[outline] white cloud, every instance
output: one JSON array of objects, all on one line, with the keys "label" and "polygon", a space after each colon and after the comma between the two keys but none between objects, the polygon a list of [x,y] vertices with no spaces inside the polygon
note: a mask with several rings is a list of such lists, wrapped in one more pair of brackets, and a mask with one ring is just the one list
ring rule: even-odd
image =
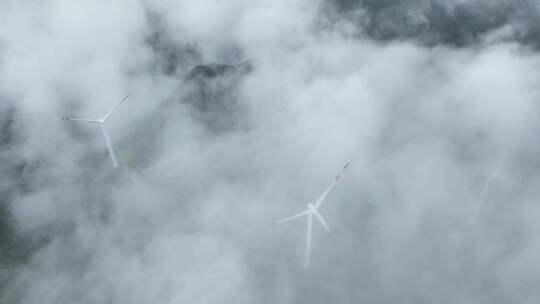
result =
[{"label": "white cloud", "polygon": [[[15,109],[13,132],[22,138],[19,144],[10,143],[9,161],[0,165],[0,175],[10,181],[9,207],[20,237],[41,237],[47,242],[30,252],[29,260],[13,266],[14,280],[5,285],[5,299],[27,303],[59,303],[70,302],[151,303],[355,302],[356,298],[374,302],[457,300],[472,302],[507,300],[501,294],[537,293],[526,287],[534,279],[526,265],[539,251],[533,239],[538,160],[536,156],[538,53],[517,43],[488,43],[456,48],[443,45],[429,48],[408,40],[383,43],[365,36],[355,38],[341,26],[322,21],[326,2],[290,1],[233,1],[226,4],[216,1],[123,1],[111,3],[90,1],[8,2],[0,5],[0,102]],[[328,198],[323,210],[334,232],[328,235],[315,229],[312,270],[300,270],[304,225],[273,225],[276,219],[302,208],[316,198],[349,159],[352,164]],[[121,169],[112,170],[100,132],[88,125],[59,121],[61,115],[99,116],[127,94],[131,96],[109,123]],[[181,76],[195,64],[214,62],[232,64],[245,60],[253,64],[253,71],[243,76],[222,76],[200,85]],[[477,224],[467,226],[482,184],[503,151],[510,151],[506,173],[515,183],[493,187]],[[217,131],[206,125],[229,114],[233,123]],[[523,286],[510,283],[495,273],[525,277]],[[170,74],[160,73],[156,61],[180,66]],[[147,39],[155,33],[158,45],[174,55],[165,57]],[[158,26],[148,19],[150,10],[162,24]],[[483,281],[486,291],[477,291]],[[0,127],[5,118],[0,112]]]}]

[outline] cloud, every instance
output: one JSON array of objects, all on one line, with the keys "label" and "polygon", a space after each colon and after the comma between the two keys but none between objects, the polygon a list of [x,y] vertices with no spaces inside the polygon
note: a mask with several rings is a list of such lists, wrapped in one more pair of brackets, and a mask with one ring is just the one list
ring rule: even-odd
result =
[{"label": "cloud", "polygon": [[[9,275],[0,275],[1,300],[12,303],[142,303],[225,302],[246,303],[463,302],[494,303],[529,302],[538,297],[534,284],[537,270],[532,263],[539,249],[535,238],[538,188],[538,80],[537,25],[516,2],[458,1],[415,1],[405,4],[389,1],[232,1],[226,5],[213,1],[84,1],[78,4],[60,0],[45,2],[3,2],[0,6],[0,143],[0,228],[1,246],[13,253],[0,255],[0,265]],[[314,229],[312,269],[301,269],[305,224],[302,220],[276,226],[275,220],[300,210],[317,198],[347,160],[352,163],[321,209],[333,231],[328,235],[317,224]],[[62,115],[101,116],[129,93],[129,99],[107,123],[121,167],[113,171],[101,133],[91,125],[58,120]],[[504,154],[502,173],[509,179],[493,182],[477,218],[472,220],[482,186]]]}]

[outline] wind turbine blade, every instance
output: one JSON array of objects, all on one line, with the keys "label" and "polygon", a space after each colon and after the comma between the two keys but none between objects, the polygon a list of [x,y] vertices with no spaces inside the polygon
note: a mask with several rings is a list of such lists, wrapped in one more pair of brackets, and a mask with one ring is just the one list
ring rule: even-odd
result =
[{"label": "wind turbine blade", "polygon": [[329,186],[317,200],[314,207],[316,209],[321,205],[329,192],[337,182],[339,179],[342,173],[345,171],[349,164],[349,162],[347,162]]},{"label": "wind turbine blade", "polygon": [[477,206],[473,214],[472,220],[475,221],[482,208],[483,208],[484,202],[494,178],[493,176],[490,176],[486,181],[483,186],[477,203]]},{"label": "wind turbine blade", "polygon": [[317,200],[314,206],[315,209],[317,209],[323,202],[329,192],[334,186],[335,185],[337,180],[334,180],[329,186]]},{"label": "wind turbine blade", "polygon": [[316,216],[321,223],[328,232],[330,232],[330,228],[328,226],[326,222],[320,213],[316,211],[314,211],[315,216]]},{"label": "wind turbine blade", "polygon": [[304,256],[304,264],[305,268],[309,268],[310,264],[311,256],[311,247],[312,227],[312,221],[313,213],[310,212],[308,216],[307,229],[306,240]]},{"label": "wind turbine blade", "polygon": [[110,111],[103,117],[103,121],[107,120],[109,116],[119,108],[119,106],[125,102],[129,96],[129,95],[127,96],[121,101]]},{"label": "wind turbine blade", "polygon": [[282,219],[277,221],[278,224],[281,223],[297,218],[305,215],[311,212],[309,211],[305,211],[300,213],[299,213],[289,217],[285,218]]},{"label": "wind turbine blade", "polygon": [[102,130],[107,146],[112,162],[114,168],[118,168],[118,164],[116,158],[111,142],[104,125],[102,125]]},{"label": "wind turbine blade", "polygon": [[496,178],[506,182],[511,182],[512,180],[501,172],[504,168],[504,165],[506,162],[507,157],[508,159],[507,152],[503,152],[502,155],[498,161],[496,166],[491,175],[493,177],[491,178]]},{"label": "wind turbine blade", "polygon": [[508,183],[512,182],[512,179],[504,175],[497,174],[495,177],[499,180],[503,181],[504,182]]},{"label": "wind turbine blade", "polygon": [[92,119],[76,118],[64,117],[59,118],[63,120],[73,121],[77,121],[90,122],[99,123],[100,121],[101,120]]}]

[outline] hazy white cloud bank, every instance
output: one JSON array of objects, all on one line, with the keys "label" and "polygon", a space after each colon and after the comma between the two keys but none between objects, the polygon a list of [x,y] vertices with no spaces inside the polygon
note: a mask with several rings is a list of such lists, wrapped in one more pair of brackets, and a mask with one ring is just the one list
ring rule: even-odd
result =
[{"label": "hazy white cloud bank", "polygon": [[[7,1],[0,2],[0,300],[10,303],[330,303],[392,302],[413,303],[531,303],[540,296],[536,288],[540,271],[535,262],[540,253],[538,214],[540,147],[537,143],[540,63],[535,3],[496,1],[413,1],[403,6],[394,1],[212,1]],[[329,234],[315,225],[312,269],[301,268],[305,221],[276,225],[274,220],[301,210],[319,195],[346,161],[352,163],[321,209],[333,231]],[[59,120],[59,116],[99,117],[129,93],[129,98],[107,123],[121,167],[113,170],[98,126]],[[482,187],[505,154],[500,173],[508,179],[494,179],[475,219]]]}]

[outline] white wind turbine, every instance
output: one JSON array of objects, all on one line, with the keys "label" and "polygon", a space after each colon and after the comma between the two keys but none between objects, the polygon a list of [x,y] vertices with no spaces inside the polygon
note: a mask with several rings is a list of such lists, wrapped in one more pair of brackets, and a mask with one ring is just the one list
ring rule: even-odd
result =
[{"label": "white wind turbine", "polygon": [[484,183],[482,188],[480,194],[475,210],[473,214],[472,221],[474,222],[478,216],[480,212],[483,207],[484,203],[494,181],[501,180],[507,182],[511,180],[509,178],[501,174],[502,169],[506,159],[506,154],[503,155],[499,160],[495,168],[488,177]]},{"label": "white wind turbine", "polygon": [[75,121],[87,122],[98,123],[101,125],[101,129],[105,139],[106,143],[112,162],[114,168],[118,168],[118,165],[114,151],[109,137],[105,127],[105,123],[110,116],[117,110],[119,106],[127,100],[128,96],[127,96],[121,101],[111,110],[107,114],[102,117],[97,119],[76,118],[64,117],[60,118],[64,120]]},{"label": "white wind turbine", "polygon": [[347,167],[349,165],[348,161],[339,173],[328,187],[317,200],[314,204],[309,203],[306,211],[302,212],[286,218],[277,221],[278,224],[297,218],[307,215],[308,216],[307,227],[307,232],[305,248],[304,257],[304,265],[306,268],[310,266],[311,252],[311,246],[312,224],[312,220],[314,215],[320,222],[327,231],[330,232],[330,229],[322,216],[318,211],[318,209],[323,202],[328,193],[336,183],[340,177],[342,173]]}]

